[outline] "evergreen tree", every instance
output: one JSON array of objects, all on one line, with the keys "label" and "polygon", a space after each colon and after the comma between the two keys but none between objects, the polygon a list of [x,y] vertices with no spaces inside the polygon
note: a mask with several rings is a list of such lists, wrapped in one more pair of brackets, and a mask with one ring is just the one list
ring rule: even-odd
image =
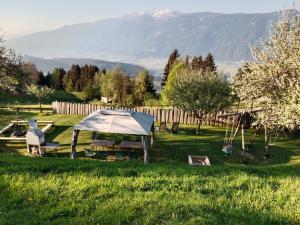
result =
[{"label": "evergreen tree", "polygon": [[161,84],[162,87],[164,87],[166,82],[168,78],[168,76],[171,70],[173,65],[176,60],[177,59],[178,59],[180,55],[177,49],[175,49],[171,54],[169,57],[168,61],[164,69],[164,72]]},{"label": "evergreen tree", "polygon": [[47,72],[46,76],[45,77],[45,86],[50,87],[51,87],[51,76],[50,72]]},{"label": "evergreen tree", "polygon": [[89,65],[85,65],[81,67],[80,68],[80,72],[79,79],[77,83],[77,91],[81,91],[87,86],[89,86],[93,84],[94,83],[94,79],[95,75],[99,70],[97,66]]},{"label": "evergreen tree", "polygon": [[72,65],[71,69],[69,70],[65,76],[64,81],[64,86],[66,90],[71,91],[80,91],[80,75],[81,71],[79,65]]},{"label": "evergreen tree", "polygon": [[213,72],[217,70],[214,60],[214,58],[212,54],[210,53],[208,53],[208,54],[204,60],[203,64],[203,68],[208,71]]},{"label": "evergreen tree", "polygon": [[156,91],[155,91],[153,82],[153,78],[149,73],[148,71],[143,71],[145,72],[141,72],[135,76],[134,81],[134,96],[137,104],[139,105],[143,105],[146,99],[151,97],[155,96]]},{"label": "evergreen tree", "polygon": [[55,68],[51,76],[52,76],[51,79],[51,88],[55,89],[56,90],[63,90],[64,88],[63,81],[65,74],[66,76],[66,71],[62,68]]},{"label": "evergreen tree", "polygon": [[38,80],[37,85],[44,86],[46,85],[46,82],[45,77],[42,71],[39,71],[38,76]]},{"label": "evergreen tree", "polygon": [[191,64],[191,66],[192,70],[197,71],[201,70],[202,68],[203,70],[204,64],[201,54],[199,57],[193,57]]}]

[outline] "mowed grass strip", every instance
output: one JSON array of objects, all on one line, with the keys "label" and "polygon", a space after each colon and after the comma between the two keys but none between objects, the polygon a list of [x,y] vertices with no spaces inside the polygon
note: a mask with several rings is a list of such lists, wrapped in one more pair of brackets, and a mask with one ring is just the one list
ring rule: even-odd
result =
[{"label": "mowed grass strip", "polygon": [[72,160],[65,158],[30,158],[15,154],[2,153],[0,163],[0,199],[2,203],[0,207],[0,224],[124,224],[285,224],[299,224],[300,216],[299,166],[272,166],[268,167],[238,166],[192,167],[167,163],[156,163],[145,166],[140,162],[114,162],[110,163],[87,160]]}]

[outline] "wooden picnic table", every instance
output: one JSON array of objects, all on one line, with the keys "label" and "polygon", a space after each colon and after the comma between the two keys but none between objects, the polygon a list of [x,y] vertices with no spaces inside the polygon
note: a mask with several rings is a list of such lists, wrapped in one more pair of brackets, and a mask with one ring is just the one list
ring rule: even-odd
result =
[{"label": "wooden picnic table", "polygon": [[118,146],[122,149],[143,149],[143,146],[141,142],[136,142],[126,141],[122,141],[120,145]]},{"label": "wooden picnic table", "polygon": [[91,143],[91,147],[96,149],[98,147],[113,148],[115,143],[114,141],[106,140],[95,140]]}]

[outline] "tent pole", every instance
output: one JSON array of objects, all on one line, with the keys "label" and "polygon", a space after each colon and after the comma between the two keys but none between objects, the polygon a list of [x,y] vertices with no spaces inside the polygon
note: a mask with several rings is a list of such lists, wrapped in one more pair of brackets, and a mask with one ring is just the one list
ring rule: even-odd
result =
[{"label": "tent pole", "polygon": [[153,122],[151,129],[152,133],[151,140],[151,148],[155,143],[155,127]]},{"label": "tent pole", "polygon": [[71,159],[77,158],[76,157],[76,148],[79,132],[79,130],[73,130],[73,133],[71,145],[71,153],[70,155]]},{"label": "tent pole", "polygon": [[147,136],[142,136],[142,141],[144,153],[144,164],[148,164],[149,162],[148,145],[147,147]]}]

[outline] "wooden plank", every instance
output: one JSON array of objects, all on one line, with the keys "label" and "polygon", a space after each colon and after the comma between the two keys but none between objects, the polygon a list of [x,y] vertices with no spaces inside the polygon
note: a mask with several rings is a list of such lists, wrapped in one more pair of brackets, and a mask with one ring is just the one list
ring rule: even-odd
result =
[{"label": "wooden plank", "polygon": [[9,124],[0,131],[0,134],[2,134],[6,132],[8,130],[13,127],[15,123],[13,122],[12,122]]},{"label": "wooden plank", "polygon": [[41,130],[43,133],[47,133],[53,126],[55,124],[52,123],[50,123],[48,124],[41,129]]},{"label": "wooden plank", "polygon": [[[22,120],[18,121],[14,120],[10,122],[13,123],[26,124],[24,125],[28,124],[28,121]],[[37,121],[38,124],[43,124],[54,123],[54,121]]]},{"label": "wooden plank", "polygon": [[7,141],[26,141],[26,137],[17,137],[19,138],[15,137],[0,137],[0,140]]}]

